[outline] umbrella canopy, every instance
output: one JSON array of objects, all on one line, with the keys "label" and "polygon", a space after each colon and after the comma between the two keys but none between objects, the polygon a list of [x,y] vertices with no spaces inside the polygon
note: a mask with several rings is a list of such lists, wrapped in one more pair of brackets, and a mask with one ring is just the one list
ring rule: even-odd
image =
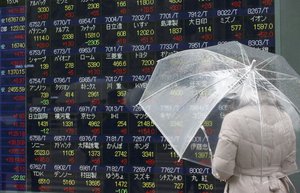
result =
[{"label": "umbrella canopy", "polygon": [[283,171],[284,175],[297,172],[300,165],[300,157],[296,151],[300,137],[300,77],[289,65],[283,57],[241,44],[237,42],[229,42],[224,44],[206,48],[181,51],[159,60],[151,78],[140,100],[139,104],[169,143],[180,158],[206,166],[211,166],[214,155],[226,148],[226,144],[217,145],[221,137],[229,136],[228,140],[239,144],[250,157],[244,160],[237,160],[250,167],[260,168],[260,174],[264,175],[265,169],[271,166],[281,164],[285,158],[294,163]]}]

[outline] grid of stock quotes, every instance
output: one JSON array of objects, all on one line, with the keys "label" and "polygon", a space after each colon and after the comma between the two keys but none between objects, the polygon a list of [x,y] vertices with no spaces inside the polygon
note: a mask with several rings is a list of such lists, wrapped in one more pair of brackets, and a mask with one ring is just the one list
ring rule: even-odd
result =
[{"label": "grid of stock quotes", "polygon": [[[1,143],[0,186],[1,190],[10,190],[48,192],[139,193],[214,193],[223,192],[224,184],[214,179],[210,169],[180,160],[165,139],[136,104],[140,97],[154,69],[157,60],[180,50],[201,48],[234,40],[269,51],[274,52],[274,0],[25,0],[1,0],[0,7],[1,32],[0,36],[1,94]],[[213,129],[219,125],[208,119],[204,124],[210,135],[216,135]],[[198,139],[194,139],[197,144],[194,148],[207,149]],[[164,106],[160,108],[171,109],[173,107]]]}]

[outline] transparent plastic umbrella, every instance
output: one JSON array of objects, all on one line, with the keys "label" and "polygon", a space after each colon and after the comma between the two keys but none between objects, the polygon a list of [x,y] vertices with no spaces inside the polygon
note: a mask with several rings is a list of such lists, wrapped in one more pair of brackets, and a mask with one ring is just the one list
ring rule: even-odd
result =
[{"label": "transparent plastic umbrella", "polygon": [[[178,52],[158,61],[157,65],[139,102],[138,103],[177,153],[180,159],[184,159],[201,165],[211,167],[213,158],[218,163],[222,162],[224,156],[227,166],[219,171],[233,175],[238,174],[237,168],[244,166],[247,168],[255,170],[257,174],[262,176],[269,175],[273,167],[280,168],[280,175],[288,175],[299,171],[300,159],[299,153],[300,125],[300,77],[281,56],[246,46],[237,42],[230,42],[223,44],[202,49],[187,50]],[[235,152],[236,155],[223,155],[230,148],[226,141],[243,148],[243,151]],[[237,162],[234,166],[229,165],[231,160]]]}]

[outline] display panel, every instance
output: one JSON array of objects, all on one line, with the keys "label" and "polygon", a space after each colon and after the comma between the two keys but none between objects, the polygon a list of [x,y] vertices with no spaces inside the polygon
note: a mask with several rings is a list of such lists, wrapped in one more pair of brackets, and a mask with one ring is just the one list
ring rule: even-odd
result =
[{"label": "display panel", "polygon": [[[44,192],[80,192],[153,193],[174,192],[178,193],[223,192],[223,184],[212,177],[210,169],[180,160],[176,154],[147,117],[136,105],[154,69],[157,60],[180,50],[202,48],[232,40],[273,52],[274,48],[274,4],[272,0],[230,0],[115,0],[26,0],[6,0],[1,6],[1,20],[3,27],[7,26],[8,31],[1,31],[1,45],[8,44],[1,51],[1,78],[1,117],[3,121],[8,111],[13,113],[9,119],[13,116],[18,120],[7,128],[1,120],[2,190],[22,190]],[[208,121],[204,124],[214,134],[214,128],[220,126],[216,122]],[[25,24],[23,19],[26,10],[26,59],[25,61]],[[15,91],[8,94],[4,84]],[[26,83],[26,102],[25,99],[25,81]],[[173,107],[163,106],[166,110]]]}]

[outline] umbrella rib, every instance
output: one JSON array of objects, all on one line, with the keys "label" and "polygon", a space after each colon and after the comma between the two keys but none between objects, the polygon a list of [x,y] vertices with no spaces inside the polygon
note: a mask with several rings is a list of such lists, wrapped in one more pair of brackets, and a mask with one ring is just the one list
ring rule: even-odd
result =
[{"label": "umbrella rib", "polygon": [[258,75],[263,79],[261,80],[264,80],[274,88],[272,89],[274,89],[282,95],[285,97],[283,97],[281,96],[276,94],[273,92],[272,91],[272,90],[265,87],[266,86],[260,85],[260,86],[267,91],[271,92],[272,94],[285,101],[291,104],[296,110],[296,111],[300,113],[300,111],[298,107],[283,93],[275,86],[260,74],[257,72],[255,73]]},{"label": "umbrella rib", "polygon": [[215,85],[220,82],[232,76],[230,75],[227,76],[213,83],[202,89],[191,97],[191,98],[182,105],[181,108],[180,108],[173,114],[176,114],[187,104],[200,94],[204,91]]},{"label": "umbrella rib", "polygon": [[[172,147],[174,147],[175,146],[171,140],[168,138],[164,136],[167,136],[164,131],[155,120],[156,119],[153,119],[151,115],[147,112],[147,108],[144,108],[142,104],[139,105],[141,106],[143,110],[154,124],[161,133],[165,138],[167,141],[171,146]],[[174,151],[179,155],[180,155],[180,152],[175,148],[173,148]]]},{"label": "umbrella rib", "polygon": [[[294,80],[298,78],[296,78],[268,78],[268,80]],[[258,80],[263,80],[260,78],[255,78]]]},{"label": "umbrella rib", "polygon": [[238,47],[239,45],[241,52],[241,56],[242,54],[244,65],[246,63],[245,60],[243,53],[244,53],[249,64],[250,64],[250,62],[245,50],[244,49],[241,44],[238,43]]},{"label": "umbrella rib", "polygon": [[[208,145],[208,149],[210,156],[210,157],[211,162],[213,157],[212,155],[212,151],[209,140],[208,141],[208,136],[205,131],[205,129],[203,125],[200,126],[202,127],[200,127],[204,134],[205,138],[207,141]],[[182,157],[183,155],[180,157],[179,156],[179,160],[182,159],[198,164],[199,164],[199,162],[192,159],[190,159],[186,157]],[[179,155],[180,155],[177,151],[176,153]]]},{"label": "umbrella rib", "polygon": [[[227,64],[222,60],[216,57],[215,55],[221,56],[230,60],[234,62],[236,62],[242,66],[244,67],[248,66],[239,61],[234,59],[222,54],[209,50],[205,49],[200,49],[203,51],[204,51],[208,52],[212,54],[211,56],[212,56],[219,61],[220,61],[228,67],[232,69],[235,69],[231,66],[230,66]],[[167,58],[160,59],[160,61],[167,60],[178,57],[181,57],[185,55],[176,56],[172,55],[171,54],[170,58],[166,57]],[[194,64],[198,64],[196,63],[191,63]],[[188,55],[187,53],[186,55]]]},{"label": "umbrella rib", "polygon": [[298,77],[288,74],[280,72],[270,70],[262,69],[257,69],[255,70],[260,71],[272,73],[282,75],[289,77],[292,79],[298,79]]},{"label": "umbrella rib", "polygon": [[201,128],[203,132],[208,144],[208,148],[210,155],[211,163],[212,161],[212,157],[213,159],[212,152],[209,140],[208,136],[203,125],[201,125]]},{"label": "umbrella rib", "polygon": [[[246,72],[240,77],[237,81],[233,83],[231,87],[227,90],[226,91],[223,95],[220,96],[223,96],[219,98],[215,103],[215,104],[219,103],[226,94],[233,88],[242,80],[243,80],[246,75],[252,70],[250,69]],[[183,145],[184,148],[182,149],[186,149],[186,148],[190,142],[191,142],[193,138],[191,138],[188,142]],[[213,104],[213,108],[211,108],[208,112],[206,116],[203,120],[207,119],[206,118],[210,113],[213,110],[214,106]],[[188,100],[181,108],[183,108],[184,105],[191,101],[196,95],[195,94],[192,98],[192,99]],[[195,135],[197,132],[197,130],[196,130],[190,135],[188,136],[195,136]],[[221,80],[219,81],[221,81],[229,77],[229,76],[225,78]],[[176,114],[179,110],[175,113]],[[182,157],[182,155],[179,156]]]},{"label": "umbrella rib", "polygon": [[270,92],[275,96],[288,103],[295,109],[295,111],[299,113],[300,115],[300,111],[299,109],[293,102],[288,99],[289,98],[285,96],[280,90],[276,89],[277,91],[286,97],[287,98],[284,98],[281,96],[277,94],[276,94],[267,88],[262,85],[259,85],[260,87],[269,92]]},{"label": "umbrella rib", "polygon": [[[212,56],[216,55],[221,56],[230,60],[236,62],[244,67],[246,66],[248,66],[239,61],[234,59],[222,54],[209,50],[205,49],[201,49],[201,51],[205,51],[213,54],[212,55]],[[186,53],[179,56],[176,55],[176,53],[174,55],[170,55],[170,56],[159,60],[161,61],[166,60],[178,57],[181,57],[189,54],[190,53]],[[225,61],[219,60],[221,59],[215,57],[215,58],[224,63],[224,64],[232,69],[234,69],[234,68],[225,63],[223,62]]]},{"label": "umbrella rib", "polygon": [[187,76],[175,81],[170,83],[166,85],[160,89],[156,91],[138,103],[140,104],[140,103],[145,101],[147,100],[158,93],[164,90],[172,85],[188,78],[194,77],[195,76],[200,75],[205,73],[205,75],[209,75],[213,73],[222,72],[235,71],[243,69],[244,68],[237,68],[239,69],[229,70],[222,70],[218,71],[204,72],[194,74]]},{"label": "umbrella rib", "polygon": [[[263,64],[263,63],[264,65],[260,68],[259,69],[262,69],[265,68],[268,65],[279,56],[278,55],[275,55],[264,60],[258,64],[256,65],[256,68]],[[265,65],[264,62],[268,61]],[[268,60],[270,60],[269,62]]]},{"label": "umbrella rib", "polygon": [[[223,78],[224,79],[218,80],[218,81],[211,84],[206,87],[205,88],[201,90],[187,101],[183,104],[181,108],[179,108],[175,114],[177,114],[177,112],[178,112],[188,103],[194,98],[202,92],[213,86],[218,83],[228,78],[229,77],[231,77],[231,75],[228,76]],[[249,69],[246,73],[245,71],[245,74],[242,75],[240,79],[237,79],[239,80],[235,82],[232,87],[230,87],[227,91],[226,90],[224,97],[228,92],[228,91],[232,89],[232,88],[233,87],[241,80],[251,71]]]},{"label": "umbrella rib", "polygon": [[[209,50],[205,49],[203,50],[213,53],[213,55],[211,56],[218,55],[228,59],[238,63],[242,65],[244,67],[248,66],[239,61],[234,59],[222,54]],[[223,61],[221,59],[214,57],[217,59],[222,62],[227,66],[233,69],[232,67],[228,65]]]}]

